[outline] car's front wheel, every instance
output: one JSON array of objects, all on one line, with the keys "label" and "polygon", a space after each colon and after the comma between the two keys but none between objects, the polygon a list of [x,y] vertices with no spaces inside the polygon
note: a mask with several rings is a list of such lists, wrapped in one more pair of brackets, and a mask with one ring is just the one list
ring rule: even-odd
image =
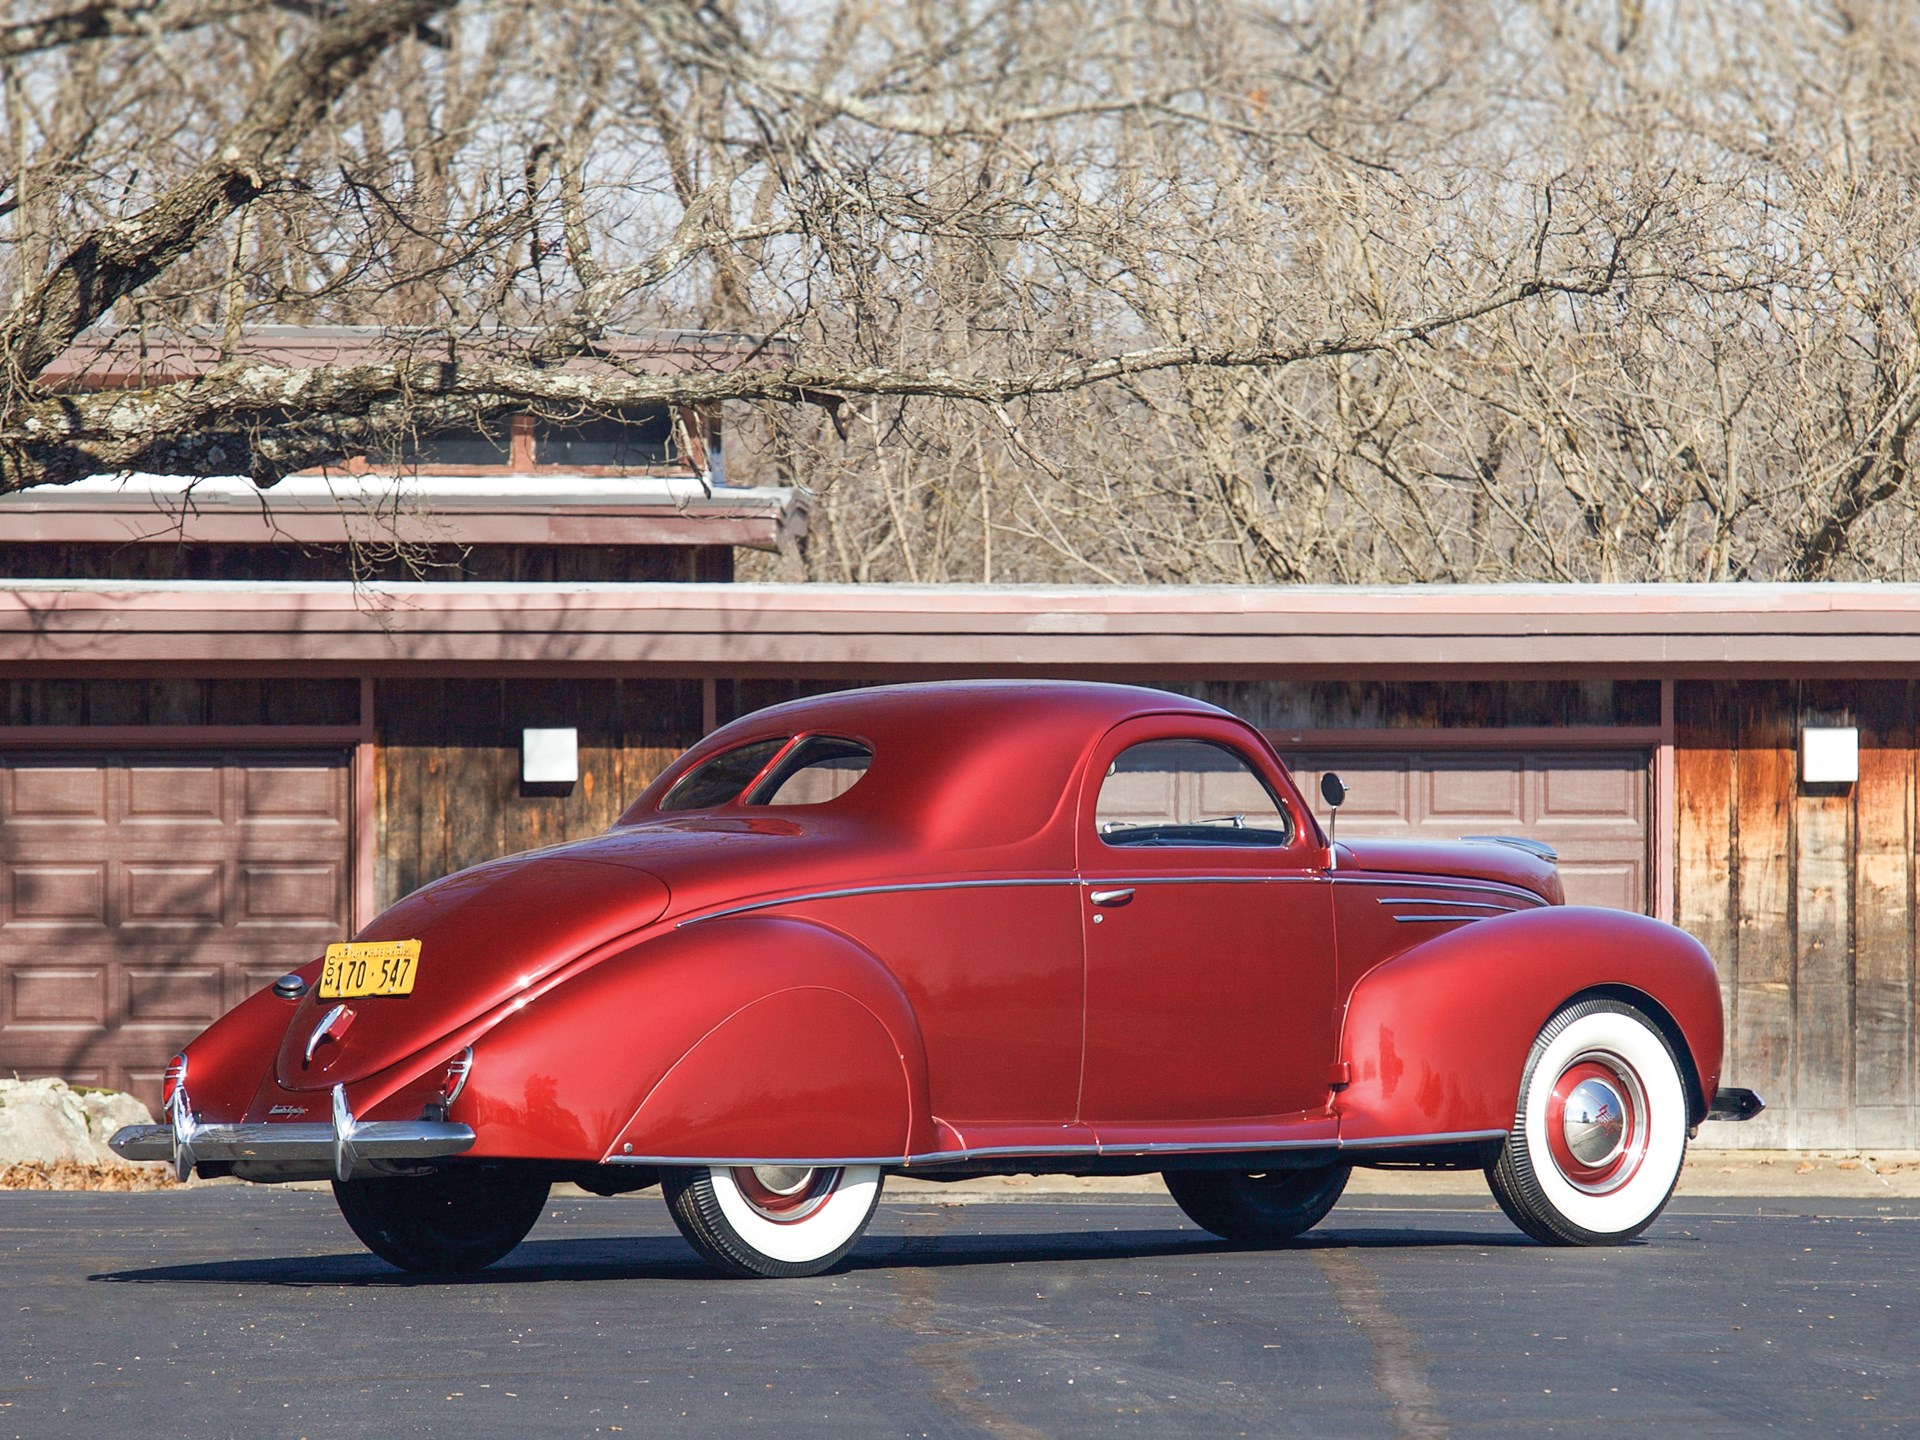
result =
[{"label": "car's front wheel", "polygon": [[820,1167],[770,1166],[706,1167],[662,1172],[661,1183],[673,1216],[684,1237],[708,1262],[728,1273],[743,1277],[782,1278],[820,1274],[841,1260],[864,1232],[878,1204],[883,1178],[879,1166]]},{"label": "car's front wheel", "polygon": [[1240,1244],[1271,1245],[1293,1239],[1321,1221],[1338,1201],[1351,1172],[1346,1164],[1331,1165],[1250,1173],[1204,1170],[1178,1170],[1163,1172],[1163,1179],[1176,1202],[1194,1223],[1220,1237]]},{"label": "car's front wheel", "polygon": [[418,1273],[472,1273],[504,1257],[522,1241],[541,1216],[550,1190],[548,1180],[491,1167],[458,1167],[419,1177],[377,1177],[333,1183],[334,1195],[344,1218],[357,1237],[377,1256],[402,1269]]},{"label": "car's front wheel", "polygon": [[1487,1178],[1495,1198],[1518,1227],[1544,1244],[1617,1245],[1641,1233],[1664,1209],[1676,1185],[1686,1153],[1689,1121],[1686,1087],[1679,1062],[1664,1035],[1642,1011],[1614,999],[1593,999],[1572,1004],[1553,1016],[1534,1042],[1522,1080],[1518,1112]]}]

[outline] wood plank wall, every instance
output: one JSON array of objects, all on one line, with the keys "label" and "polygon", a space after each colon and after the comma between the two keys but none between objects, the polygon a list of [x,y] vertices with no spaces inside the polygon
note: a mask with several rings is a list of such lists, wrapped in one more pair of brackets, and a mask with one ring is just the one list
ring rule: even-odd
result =
[{"label": "wood plank wall", "polygon": [[[591,835],[605,829],[652,778],[702,733],[700,682],[669,680],[578,680],[425,679],[379,681],[375,686],[377,846],[375,873],[376,903],[383,908],[422,884],[464,867],[517,851]],[[522,727],[577,727],[582,773],[569,794],[531,793],[520,782]]]},{"label": "wood plank wall", "polygon": [[[1270,680],[1170,682],[1147,678],[1130,681],[1214,703],[1265,729],[1412,729],[1523,726],[1654,726],[1660,723],[1660,687],[1657,681],[1542,681],[1536,682],[1450,681],[1308,681]],[[811,678],[719,681],[719,718],[722,723],[763,707],[801,697],[876,683],[868,680]]]},{"label": "wood plank wall", "polygon": [[[1681,682],[1676,685],[1676,919],[1710,949],[1720,966],[1730,1042],[1726,1082],[1758,1088],[1770,1103],[1766,1115],[1742,1127],[1716,1127],[1712,1142],[1743,1147],[1781,1146],[1869,1150],[1920,1147],[1920,1107],[1916,1106],[1915,872],[1916,740],[1914,710],[1920,687],[1905,681],[1821,682]],[[1798,736],[1806,723],[1858,725],[1861,778],[1853,786],[1807,786],[1798,781]]]},{"label": "wood plank wall", "polygon": [[356,725],[359,721],[359,682],[352,679],[288,677],[267,679],[96,679],[60,678],[0,680],[0,724],[74,726],[181,725]]},{"label": "wood plank wall", "polygon": [[1263,729],[1408,729],[1585,726],[1654,726],[1660,723],[1660,689],[1658,681],[1315,681],[1249,680],[1163,684],[1164,688],[1221,706]]}]

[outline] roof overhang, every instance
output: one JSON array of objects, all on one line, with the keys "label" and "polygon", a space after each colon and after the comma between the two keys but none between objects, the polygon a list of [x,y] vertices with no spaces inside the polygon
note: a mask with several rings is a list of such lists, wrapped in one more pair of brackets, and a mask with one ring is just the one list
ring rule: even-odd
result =
[{"label": "roof overhang", "polygon": [[11,542],[111,544],[705,545],[774,549],[790,510],[791,491],[710,486],[691,476],[587,476],[543,472],[535,475],[295,475],[264,491],[245,477],[188,478],[141,474],[99,477],[0,495],[0,538]]},{"label": "roof overhang", "polygon": [[1668,676],[1920,676],[1920,585],[1506,586],[1367,588],[1079,588],[656,584],[620,585],[275,583],[258,585],[0,581],[0,665],[17,673],[240,672],[819,675],[848,677],[986,674],[1193,678],[1626,678]]}]

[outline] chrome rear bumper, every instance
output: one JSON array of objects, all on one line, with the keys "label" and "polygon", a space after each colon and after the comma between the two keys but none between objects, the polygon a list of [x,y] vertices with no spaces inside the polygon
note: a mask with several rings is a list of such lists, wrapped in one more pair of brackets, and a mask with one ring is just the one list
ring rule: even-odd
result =
[{"label": "chrome rear bumper", "polygon": [[242,1178],[286,1180],[331,1178],[346,1181],[356,1173],[382,1170],[390,1162],[420,1161],[462,1154],[476,1144],[476,1133],[466,1125],[440,1121],[359,1121],[350,1113],[342,1085],[332,1089],[332,1115],[329,1123],[201,1123],[194,1116],[182,1083],[168,1106],[168,1124],[124,1127],[110,1138],[110,1149],[127,1160],[171,1162],[176,1177],[185,1181],[200,1162],[229,1163]]}]

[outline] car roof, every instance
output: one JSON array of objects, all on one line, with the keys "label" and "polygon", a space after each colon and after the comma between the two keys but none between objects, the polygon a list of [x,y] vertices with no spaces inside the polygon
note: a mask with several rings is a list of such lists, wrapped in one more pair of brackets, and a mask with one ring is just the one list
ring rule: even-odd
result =
[{"label": "car roof", "polygon": [[1005,845],[1044,829],[1066,797],[1067,786],[1086,754],[1114,725],[1137,715],[1173,713],[1228,719],[1228,711],[1192,698],[1144,687],[1075,681],[967,680],[871,687],[790,701],[743,716],[711,734],[646,792],[624,818],[639,819],[686,769],[718,751],[757,739],[818,731],[859,739],[872,746],[876,759],[866,778],[846,793],[850,811],[909,827],[926,839],[953,845]]},{"label": "car roof", "polygon": [[1172,692],[1131,685],[1060,680],[981,679],[899,684],[845,690],[781,703],[750,714],[732,723],[755,731],[827,729],[851,725],[870,732],[877,744],[882,734],[917,729],[930,718],[971,719],[1035,729],[1060,728],[1082,736],[1138,714],[1176,712],[1224,715],[1220,707]]}]

